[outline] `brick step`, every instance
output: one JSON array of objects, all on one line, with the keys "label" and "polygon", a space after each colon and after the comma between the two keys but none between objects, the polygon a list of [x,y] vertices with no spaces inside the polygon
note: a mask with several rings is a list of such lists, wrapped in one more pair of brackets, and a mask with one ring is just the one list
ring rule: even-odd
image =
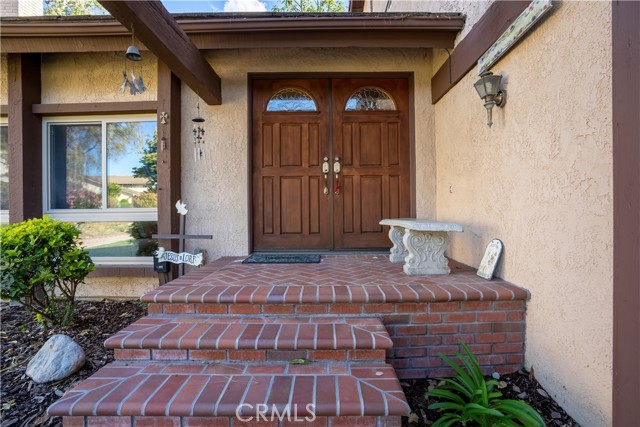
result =
[{"label": "brick step", "polygon": [[336,318],[314,317],[289,318],[238,317],[196,316],[168,316],[147,316],[135,322],[105,341],[105,347],[127,349],[191,349],[306,350],[390,349],[393,344],[382,322],[376,318]]},{"label": "brick step", "polygon": [[[298,426],[315,427],[402,427],[402,417],[398,416],[359,417],[353,416],[331,417],[314,417],[297,416],[284,416],[280,421],[277,416],[273,419],[259,415],[253,416],[251,420],[244,416],[240,419],[229,417],[185,417],[121,416],[79,416],[63,417],[63,427],[70,427],[197,427],[294,427]],[[260,420],[256,421],[258,416]]]},{"label": "brick step", "polygon": [[320,317],[290,318],[222,317],[208,316],[145,316],[105,341],[105,347],[115,349],[115,359],[141,360],[145,359],[162,360],[254,361],[285,361],[302,358],[314,361],[325,360],[385,360],[386,352],[393,344],[383,324],[376,318],[324,318]]},{"label": "brick step", "polygon": [[314,283],[312,277],[308,278],[311,284],[304,284],[308,277],[300,277],[288,284],[272,284],[281,281],[274,278],[263,283],[241,282],[237,284],[225,282],[230,279],[225,276],[225,280],[208,278],[194,283],[186,281],[178,283],[174,281],[148,292],[141,297],[142,302],[161,304],[253,304],[364,304],[418,302],[524,300],[528,298],[527,291],[509,283],[495,281],[488,284],[472,278],[467,282],[459,282],[452,286],[444,279],[438,278],[442,283],[429,282],[419,277],[408,283],[386,282],[373,282],[336,284],[329,281]]},{"label": "brick step", "polygon": [[83,417],[109,416],[130,417],[227,417],[234,419],[239,415],[243,417],[255,416],[257,405],[266,405],[265,415],[269,417],[277,410],[281,415],[286,408],[297,411],[298,416],[335,417],[394,417],[408,415],[410,410],[399,382],[392,367],[384,363],[313,363],[306,365],[294,365],[286,363],[262,364],[251,363],[223,364],[135,362],[131,363],[114,362],[101,369],[92,376],[69,391],[48,409],[49,416],[73,417],[66,420],[70,426]]}]

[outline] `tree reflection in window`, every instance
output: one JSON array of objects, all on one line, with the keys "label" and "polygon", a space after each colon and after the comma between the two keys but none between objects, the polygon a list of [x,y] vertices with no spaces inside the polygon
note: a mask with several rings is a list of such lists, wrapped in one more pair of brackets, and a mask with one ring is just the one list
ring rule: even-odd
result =
[{"label": "tree reflection in window", "polygon": [[283,111],[317,111],[317,107],[315,102],[309,93],[301,89],[291,87],[287,87],[279,90],[271,97],[267,105],[266,111],[274,112]]},{"label": "tree reflection in window", "polygon": [[374,87],[364,87],[359,89],[351,95],[347,101],[345,108],[346,111],[393,111],[397,109],[395,102],[391,96],[384,90]]}]

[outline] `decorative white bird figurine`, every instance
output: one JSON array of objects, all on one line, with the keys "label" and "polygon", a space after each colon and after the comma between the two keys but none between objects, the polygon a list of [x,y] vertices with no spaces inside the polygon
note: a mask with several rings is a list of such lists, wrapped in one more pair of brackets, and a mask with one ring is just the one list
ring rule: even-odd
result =
[{"label": "decorative white bird figurine", "polygon": [[188,211],[186,208],[186,204],[178,200],[175,205],[179,214],[182,215],[186,215]]}]

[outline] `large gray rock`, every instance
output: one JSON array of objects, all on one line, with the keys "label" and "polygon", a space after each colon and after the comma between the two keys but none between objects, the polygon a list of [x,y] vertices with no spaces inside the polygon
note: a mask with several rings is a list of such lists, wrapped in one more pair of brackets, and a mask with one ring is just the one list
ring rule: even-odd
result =
[{"label": "large gray rock", "polygon": [[27,366],[26,374],[37,383],[44,383],[59,380],[65,378],[74,373],[84,366],[85,362],[85,355],[83,349],[71,338],[65,335],[59,334],[51,337],[36,354]]}]

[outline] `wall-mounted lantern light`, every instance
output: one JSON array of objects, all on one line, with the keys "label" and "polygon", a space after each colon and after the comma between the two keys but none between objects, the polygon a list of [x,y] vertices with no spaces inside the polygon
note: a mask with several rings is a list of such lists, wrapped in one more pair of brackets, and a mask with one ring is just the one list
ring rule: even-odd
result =
[{"label": "wall-mounted lantern light", "polygon": [[502,75],[493,75],[493,73],[489,71],[484,71],[480,76],[479,80],[475,82],[474,86],[480,97],[484,102],[484,105],[487,111],[487,124],[490,128],[492,125],[492,110],[494,106],[503,107],[506,102],[506,90],[500,90],[500,86],[502,78]]}]

